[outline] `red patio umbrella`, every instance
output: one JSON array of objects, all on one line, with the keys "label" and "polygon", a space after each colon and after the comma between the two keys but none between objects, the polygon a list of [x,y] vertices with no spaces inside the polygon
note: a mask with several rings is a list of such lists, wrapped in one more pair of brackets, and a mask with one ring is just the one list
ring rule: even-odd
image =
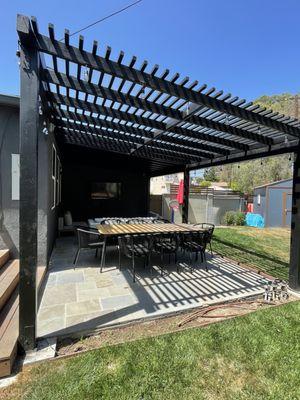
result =
[{"label": "red patio umbrella", "polygon": [[183,179],[181,179],[179,185],[177,196],[177,200],[179,204],[183,204],[184,188],[184,183]]}]

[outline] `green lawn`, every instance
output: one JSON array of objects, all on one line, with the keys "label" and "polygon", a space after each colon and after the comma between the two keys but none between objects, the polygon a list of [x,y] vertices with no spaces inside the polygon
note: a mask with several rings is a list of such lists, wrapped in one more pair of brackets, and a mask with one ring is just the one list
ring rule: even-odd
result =
[{"label": "green lawn", "polygon": [[270,274],[275,277],[283,279],[288,279],[289,250],[290,246],[290,232],[288,229],[274,228],[267,228],[261,229],[248,227],[244,227],[236,227],[216,228],[214,233],[213,250],[234,260],[251,265]]},{"label": "green lawn", "polygon": [[175,399],[196,400],[225,399],[244,400],[259,399],[263,400],[274,399],[296,400],[300,398],[300,301],[274,308],[266,309],[204,328],[197,328],[166,335],[99,349],[71,358],[50,363],[45,363],[32,368],[31,372],[25,374],[18,384],[10,389],[10,394],[3,392],[5,400],[71,400],[171,400]]}]

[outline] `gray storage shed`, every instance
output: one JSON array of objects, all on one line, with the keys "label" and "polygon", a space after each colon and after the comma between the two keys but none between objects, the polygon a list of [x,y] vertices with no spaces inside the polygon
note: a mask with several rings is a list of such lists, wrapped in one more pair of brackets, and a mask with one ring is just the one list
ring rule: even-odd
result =
[{"label": "gray storage shed", "polygon": [[290,227],[291,221],[292,197],[292,178],[270,183],[265,185],[254,188],[253,209],[254,213],[262,215],[265,218],[265,227]]}]

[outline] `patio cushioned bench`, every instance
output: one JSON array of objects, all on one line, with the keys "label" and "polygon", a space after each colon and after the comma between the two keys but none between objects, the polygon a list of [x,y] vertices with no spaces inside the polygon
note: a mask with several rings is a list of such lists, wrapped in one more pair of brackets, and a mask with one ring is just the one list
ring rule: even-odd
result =
[{"label": "patio cushioned bench", "polygon": [[72,224],[68,225],[64,224],[64,220],[61,216],[59,219],[58,228],[58,236],[60,236],[63,234],[74,234],[76,226],[87,227],[88,225],[87,223],[82,221],[78,222],[72,222]]}]

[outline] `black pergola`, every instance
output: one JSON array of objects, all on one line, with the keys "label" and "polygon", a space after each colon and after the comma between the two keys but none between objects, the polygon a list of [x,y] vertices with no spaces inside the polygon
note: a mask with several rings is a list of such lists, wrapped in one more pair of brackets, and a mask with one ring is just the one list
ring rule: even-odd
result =
[{"label": "black pergola", "polygon": [[125,62],[122,50],[114,60],[109,47],[99,55],[98,44],[95,40],[90,51],[84,49],[84,40],[81,35],[77,46],[71,45],[69,31],[65,31],[63,40],[56,40],[53,24],[48,26],[48,36],[40,33],[35,19],[19,15],[17,19],[17,28],[20,45],[21,94],[20,129],[21,142],[20,221],[20,338],[22,346],[28,349],[34,345],[35,335],[35,279],[37,235],[37,140],[39,129],[39,112],[43,112],[44,124],[54,126],[56,139],[67,149],[69,145],[82,146],[108,153],[119,153],[129,158],[139,160],[149,177],[185,171],[185,197],[183,211],[183,220],[188,221],[189,170],[292,152],[296,153],[294,173],[290,278],[290,286],[294,289],[300,289],[300,253],[297,243],[300,239],[299,185],[300,163],[299,150],[300,124],[298,120],[261,107],[204,85],[199,85],[197,81],[190,82],[188,77],[183,78],[177,73],[171,76],[169,70],[160,70],[158,64],[150,67],[146,60],[139,64],[135,56]]}]

